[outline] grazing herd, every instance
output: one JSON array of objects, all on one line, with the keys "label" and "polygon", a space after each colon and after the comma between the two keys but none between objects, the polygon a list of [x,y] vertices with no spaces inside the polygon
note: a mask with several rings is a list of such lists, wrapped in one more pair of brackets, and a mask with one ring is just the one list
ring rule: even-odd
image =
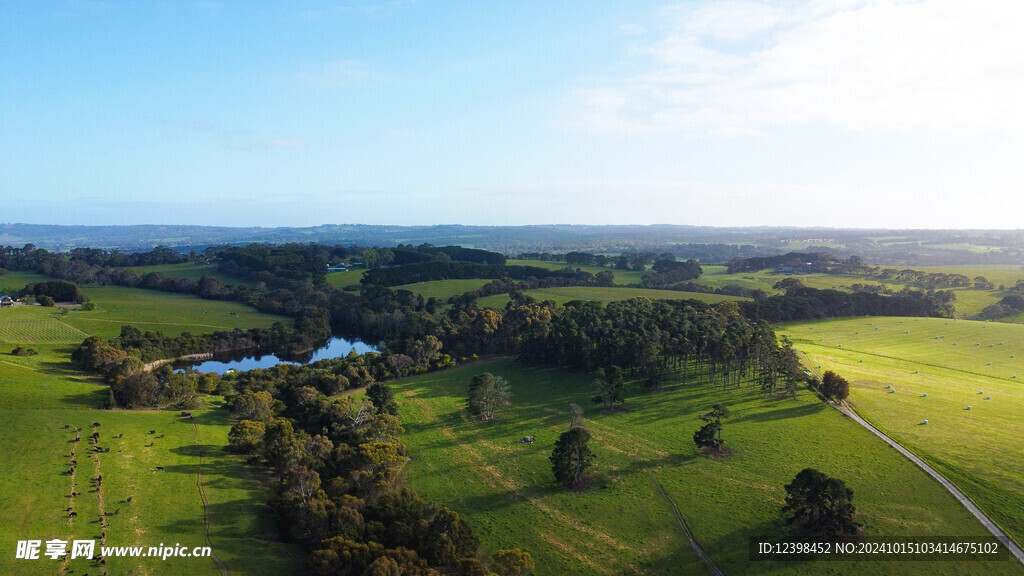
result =
[{"label": "grazing herd", "polygon": [[[90,435],[92,453],[96,475],[90,478],[90,483],[93,487],[100,504],[99,522],[102,529],[101,537],[105,540],[108,518],[112,516],[118,516],[120,512],[120,507],[111,512],[103,512],[102,507],[103,474],[99,473],[99,453],[110,453],[110,448],[99,446],[100,434],[97,429],[102,425],[98,422],[92,422],[93,430]],[[83,494],[76,489],[75,479],[78,463],[76,456],[76,449],[81,441],[81,429],[68,423],[63,429],[74,429],[75,437],[70,441],[72,445],[69,462],[65,474],[71,477],[70,502],[65,510],[70,526],[74,519],[78,518],[78,513],[74,508],[75,498]],[[153,437],[145,447],[154,447],[155,440],[165,438],[167,434],[160,434]],[[182,419],[194,419],[193,413],[184,411],[179,414]],[[129,495],[122,503],[132,504],[135,500],[134,495]],[[154,466],[153,471],[163,471],[165,466]],[[125,435],[121,432],[111,437],[119,439]],[[158,430],[153,429],[148,432],[151,436],[156,434]],[[101,565],[105,565],[105,559],[97,557]]]}]

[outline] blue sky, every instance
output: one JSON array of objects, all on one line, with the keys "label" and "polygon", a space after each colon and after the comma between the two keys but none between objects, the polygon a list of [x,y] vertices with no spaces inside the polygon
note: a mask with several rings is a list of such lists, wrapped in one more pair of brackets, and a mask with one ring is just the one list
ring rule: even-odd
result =
[{"label": "blue sky", "polygon": [[1024,113],[1024,54],[1018,31],[1024,4],[1004,1],[902,0],[619,2],[340,1],[336,2],[101,1],[33,2],[7,0],[0,10],[0,222],[72,224],[181,224],[303,226],[331,223],[410,224],[654,224],[950,228],[1019,228],[1024,206]]}]

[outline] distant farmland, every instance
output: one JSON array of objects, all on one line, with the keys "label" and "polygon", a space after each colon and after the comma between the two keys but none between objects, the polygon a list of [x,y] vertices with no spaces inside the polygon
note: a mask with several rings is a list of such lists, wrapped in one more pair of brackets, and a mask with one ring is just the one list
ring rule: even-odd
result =
[{"label": "distant farmland", "polygon": [[[561,304],[574,300],[583,300],[603,302],[621,301],[639,297],[643,297],[655,300],[683,300],[692,299],[712,304],[727,301],[748,300],[740,297],[705,293],[618,287],[565,287],[561,288],[544,288],[526,291],[526,294],[538,301],[551,300]],[[509,300],[509,296],[505,294],[479,298],[478,307],[502,308]]]}]

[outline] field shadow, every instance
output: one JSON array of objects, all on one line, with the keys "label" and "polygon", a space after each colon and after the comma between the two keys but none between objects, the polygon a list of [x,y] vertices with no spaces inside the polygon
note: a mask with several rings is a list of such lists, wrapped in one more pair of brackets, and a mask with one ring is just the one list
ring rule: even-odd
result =
[{"label": "field shadow", "polygon": [[67,394],[62,395],[60,398],[61,403],[73,407],[84,407],[92,409],[103,409],[107,395],[107,385],[98,386],[94,389],[87,392]]},{"label": "field shadow", "polygon": [[[251,478],[251,474],[247,473],[245,468],[247,464],[236,459],[234,455],[227,453],[224,447],[206,444],[197,444],[176,447],[168,451],[173,454],[192,458],[194,462],[162,465],[158,462],[154,463],[154,469],[150,471],[155,474],[182,474],[194,476],[200,473],[203,475],[204,486],[214,487],[219,483],[219,479],[247,480]],[[201,465],[199,461],[200,452],[205,459]]]},{"label": "field shadow", "polygon": [[507,508],[522,498],[519,491],[502,491],[483,495],[467,497],[461,500],[466,509],[471,510],[475,513],[499,511]]},{"label": "field shadow", "polygon": [[818,413],[826,409],[826,405],[821,403],[807,403],[794,406],[750,413],[728,419],[734,422],[741,422],[745,421],[756,422],[762,422],[805,417]]},{"label": "field shadow", "polygon": [[[247,558],[247,564],[274,566],[281,564],[279,554],[291,546],[280,542],[280,536],[273,521],[270,506],[258,499],[237,499],[223,502],[209,504],[206,509],[210,522],[210,537],[214,549],[233,571],[240,569],[231,565],[240,558]],[[180,518],[160,525],[157,530],[167,535],[175,535],[196,545],[205,545],[204,517],[200,515]],[[197,501],[200,495],[194,494]]]},{"label": "field shadow", "polygon": [[641,472],[646,472],[665,467],[677,467],[683,465],[700,457],[696,454],[687,454],[680,453],[676,454],[669,454],[665,456],[657,458],[644,460],[631,460],[628,466],[620,467],[616,470],[610,470],[605,473],[609,476],[625,476],[634,475]]}]

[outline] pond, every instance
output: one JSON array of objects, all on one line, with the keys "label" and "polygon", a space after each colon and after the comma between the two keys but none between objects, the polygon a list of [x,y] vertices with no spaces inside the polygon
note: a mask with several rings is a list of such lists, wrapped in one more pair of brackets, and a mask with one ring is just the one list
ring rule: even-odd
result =
[{"label": "pond", "polygon": [[200,372],[215,372],[222,375],[231,369],[241,372],[258,368],[263,369],[272,367],[280,363],[295,364],[304,364],[322,360],[347,356],[354,349],[359,355],[368,352],[379,352],[378,348],[365,343],[359,340],[349,340],[338,337],[332,337],[324,346],[302,357],[283,359],[274,354],[254,355],[243,357],[231,357],[230,355],[195,364],[180,364],[178,368],[190,367]]}]

